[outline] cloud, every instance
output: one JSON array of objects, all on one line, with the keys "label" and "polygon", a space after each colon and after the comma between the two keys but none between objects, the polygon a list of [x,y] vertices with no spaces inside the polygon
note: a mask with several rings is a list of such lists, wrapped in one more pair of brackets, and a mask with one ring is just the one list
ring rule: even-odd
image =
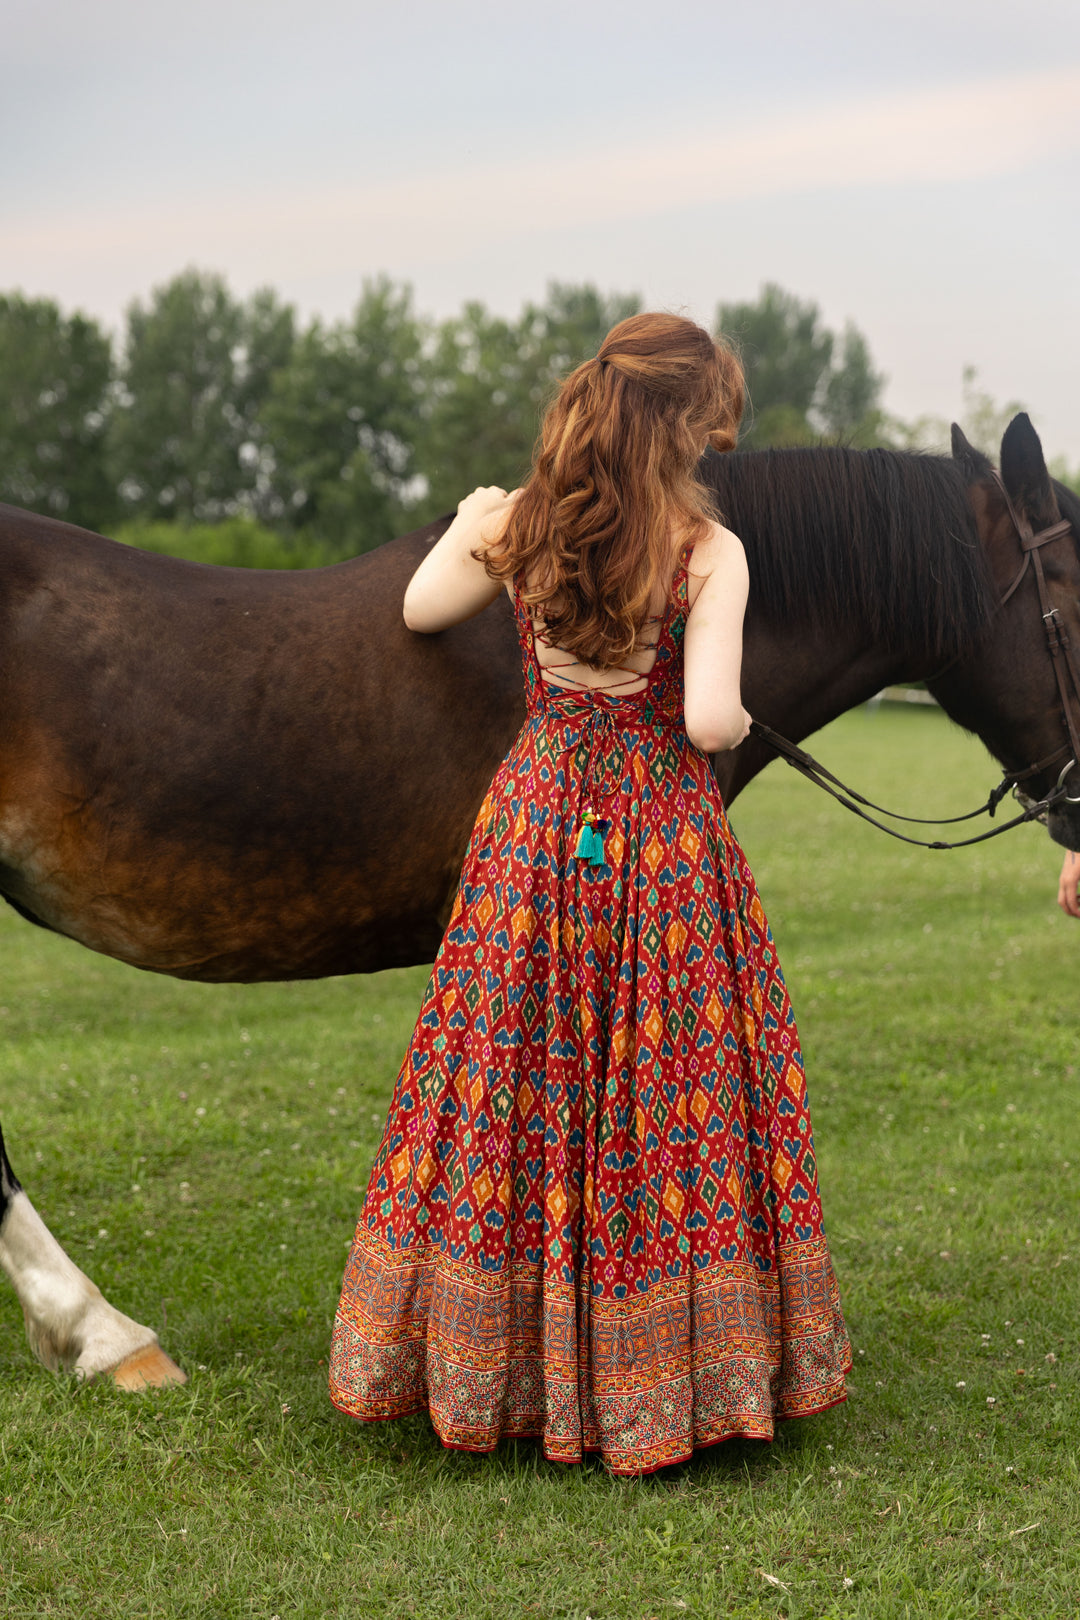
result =
[{"label": "cloud", "polygon": [[192,261],[223,267],[244,283],[277,281],[355,266],[393,268],[403,261],[447,262],[473,256],[488,243],[579,227],[650,220],[678,210],[714,207],[734,200],[877,187],[957,184],[1060,160],[1080,147],[1080,66],[894,92],[729,127],[720,122],[674,135],[526,161],[483,160],[441,172],[436,169],[390,184],[361,179],[351,187],[282,188],[179,202],[156,198],[138,206],[9,219],[4,229],[5,280],[10,284],[57,286],[57,265],[66,262],[88,288],[124,264],[126,286],[143,285]]}]

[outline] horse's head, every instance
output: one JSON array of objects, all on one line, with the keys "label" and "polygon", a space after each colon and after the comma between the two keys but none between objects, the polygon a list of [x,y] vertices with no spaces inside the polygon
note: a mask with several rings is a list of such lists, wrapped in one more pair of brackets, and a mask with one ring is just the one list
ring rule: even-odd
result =
[{"label": "horse's head", "polygon": [[[952,455],[962,471],[1001,606],[976,648],[930,683],[946,709],[958,722],[978,731],[1008,771],[1020,777],[1016,791],[1027,801],[1040,799],[1061,781],[1070,795],[1080,796],[1080,571],[1080,499],[1049,477],[1038,435],[1023,412],[1011,421],[1002,439],[1000,479],[987,458],[971,446],[957,426],[953,426]],[[1080,849],[1080,803],[1059,799],[1048,814],[1048,829],[1053,840],[1070,849]]]}]

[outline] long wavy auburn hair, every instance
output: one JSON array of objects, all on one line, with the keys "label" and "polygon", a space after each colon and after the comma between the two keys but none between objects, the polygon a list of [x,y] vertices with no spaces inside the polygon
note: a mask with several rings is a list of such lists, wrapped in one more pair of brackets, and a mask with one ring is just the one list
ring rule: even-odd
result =
[{"label": "long wavy auburn hair", "polygon": [[565,380],[546,413],[533,456],[532,472],[513,506],[505,531],[482,558],[492,579],[520,576],[523,600],[542,623],[546,639],[596,670],[615,667],[639,645],[658,583],[669,589],[676,554],[702,538],[715,510],[695,471],[706,444],[721,452],[734,448],[744,400],[743,372],[736,355],[692,321],[665,313],[643,313],[622,321],[609,332],[596,357],[577,367]]}]

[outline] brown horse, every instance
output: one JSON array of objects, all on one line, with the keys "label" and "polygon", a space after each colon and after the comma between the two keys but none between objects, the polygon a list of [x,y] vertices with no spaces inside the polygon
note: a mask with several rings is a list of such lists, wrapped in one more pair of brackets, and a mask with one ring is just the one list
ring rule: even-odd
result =
[{"label": "brown horse", "polygon": [[[446,520],[353,561],[301,574],[211,568],[142,553],[48,519],[0,507],[0,892],[27,918],[139,967],[201,980],[244,981],[321,976],[431,960],[447,917],[468,832],[483,794],[524,713],[516,637],[506,599],[472,621],[432,638],[409,634],[399,612],[406,581]],[[709,457],[703,469],[725,519],[747,544],[752,580],[744,659],[744,699],[753,714],[795,740],[896,680],[927,678],[943,706],[1013,771],[1059,752],[1066,732],[1031,579],[998,611],[1019,559],[1018,537],[990,465],[957,435],[952,459],[830,449]],[[61,1265],[61,1250],[40,1261],[48,1235],[0,1157],[0,1257],[21,1292],[31,1337],[45,1361],[96,1373],[153,1344],[152,1333],[101,1318],[104,1300],[80,1316],[79,1283],[66,1276],[67,1317],[40,1281]],[[1066,514],[1080,534],[1080,500],[1049,480],[1038,439],[1024,415],[1012,422],[1002,445],[1002,478],[1015,506],[1038,530]],[[1074,638],[1080,633],[1080,563],[1072,536],[1046,547],[1044,562],[1056,606]],[[754,738],[718,763],[721,786],[730,800],[771,756]],[[1080,846],[1080,806],[1062,803],[1049,814],[1050,835],[1068,847]],[[1040,793],[1056,779],[1061,763],[1027,784]],[[135,1381],[177,1372],[139,1364]],[[28,1299],[27,1270],[34,1265],[39,1292]]]}]

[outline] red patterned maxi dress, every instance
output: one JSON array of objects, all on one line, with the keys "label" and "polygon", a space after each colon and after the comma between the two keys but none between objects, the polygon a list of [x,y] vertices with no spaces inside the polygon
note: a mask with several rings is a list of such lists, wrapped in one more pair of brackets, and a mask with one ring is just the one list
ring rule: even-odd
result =
[{"label": "red patterned maxi dress", "polygon": [[[547,1457],[571,1462],[598,1450],[613,1473],[637,1474],[685,1459],[693,1449],[733,1436],[772,1437],[775,1419],[811,1414],[842,1400],[851,1357],[822,1221],[804,1073],[791,1007],[753,879],[730,829],[710,766],[683,729],[681,642],[687,614],[687,570],[678,568],[646,687],[629,696],[553,687],[541,678],[527,609],[516,601],[527,691],[528,717],[484,800],[465,857],[459,891],[397,1082],[345,1274],[332,1342],[330,1390],[336,1406],[362,1420],[389,1419],[427,1409],[444,1445],[486,1452],[502,1437],[540,1436]],[[575,858],[584,809],[593,808],[600,836],[592,859]]]}]

